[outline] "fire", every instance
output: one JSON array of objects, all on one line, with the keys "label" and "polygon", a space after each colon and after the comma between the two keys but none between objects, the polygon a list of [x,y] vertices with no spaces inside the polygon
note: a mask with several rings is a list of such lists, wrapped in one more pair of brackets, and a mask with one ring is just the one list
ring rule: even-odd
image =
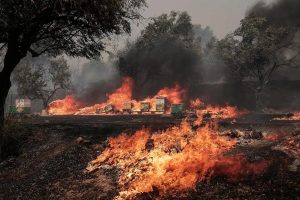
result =
[{"label": "fire", "polygon": [[161,195],[167,194],[187,192],[193,188],[197,182],[206,179],[211,173],[214,167],[224,152],[230,149],[236,142],[219,137],[214,130],[207,127],[203,127],[193,131],[191,125],[184,120],[179,127],[172,127],[164,131],[160,132],[151,133],[150,129],[142,129],[134,133],[132,136],[123,134],[115,138],[109,138],[109,147],[105,149],[103,153],[95,160],[90,163],[89,169],[96,165],[103,164],[113,165],[121,169],[122,171],[118,182],[121,188],[119,199],[127,199],[143,192],[151,192],[154,187],[158,188]]},{"label": "fire", "polygon": [[101,103],[86,107],[81,106],[84,104],[78,102],[73,96],[67,96],[65,99],[52,102],[49,106],[48,113],[52,115],[67,115],[71,114],[80,115],[87,115],[104,114],[104,110],[106,106],[110,105],[112,110],[116,111],[121,112],[123,107],[125,103],[129,102],[133,104],[132,110],[136,112],[141,110],[140,109],[141,102],[149,102],[151,109],[148,111],[155,111],[156,105],[156,98],[163,97],[167,100],[170,105],[175,103],[179,103],[183,101],[183,97],[186,91],[177,84],[172,88],[164,88],[157,92],[157,94],[152,97],[148,97],[142,101],[139,101],[132,99],[132,93],[134,81],[129,77],[124,77],[122,81],[122,85],[120,87],[110,94],[107,94],[107,101]]},{"label": "fire", "polygon": [[264,138],[269,141],[274,142],[278,141],[280,137],[279,134],[275,133],[268,133],[267,136],[266,134]]},{"label": "fire", "polygon": [[246,114],[248,112],[245,110],[239,110],[237,107],[233,106],[228,106],[228,105],[223,107],[219,106],[205,105],[201,100],[197,99],[196,100],[192,100],[190,103],[191,108],[194,109],[198,118],[197,119],[194,123],[194,125],[199,125],[201,124],[204,117],[208,117],[212,119],[231,119],[239,117]]},{"label": "fire", "polygon": [[87,115],[96,114],[96,110],[104,108],[106,105],[110,104],[114,106],[116,110],[121,110],[124,103],[131,100],[132,94],[133,80],[129,77],[124,77],[120,88],[116,89],[116,91],[111,94],[108,94],[106,95],[108,99],[106,102],[98,104],[93,105],[93,106],[82,108],[77,112],[76,111],[76,115]]},{"label": "fire", "polygon": [[195,129],[192,125],[185,120],[178,126],[171,127],[166,130],[162,131],[153,132],[149,129],[144,128],[135,132],[133,135],[123,133],[117,137],[109,139],[109,145],[96,160],[90,162],[87,168],[90,172],[102,165],[108,165],[113,167],[117,167],[120,171],[118,181],[120,192],[116,199],[132,199],[140,194],[152,192],[158,189],[160,197],[169,196],[178,196],[185,195],[195,189],[197,183],[208,180],[214,176],[218,175],[227,176],[229,180],[234,180],[244,175],[259,174],[264,172],[270,164],[266,161],[255,163],[248,163],[247,159],[239,155],[230,157],[223,155],[233,148],[237,141],[220,136],[216,129],[212,129],[209,125]]},{"label": "fire", "polygon": [[63,99],[54,101],[48,105],[48,113],[51,115],[71,115],[77,112],[78,109],[82,107],[83,104],[80,102],[73,96],[68,95]]},{"label": "fire", "polygon": [[[158,91],[157,94],[152,97],[149,97],[141,101],[144,102],[149,102],[151,106],[151,110],[149,111],[155,111],[156,99],[159,97],[163,97],[167,99],[169,106],[168,104],[169,110],[168,108],[167,113],[170,113],[170,105],[172,104],[181,103],[185,94],[186,91],[177,84],[174,84],[176,85],[172,88],[164,88]],[[133,100],[135,101],[131,101],[134,103],[134,109],[136,110],[140,110],[140,102]]]},{"label": "fire", "polygon": [[231,156],[227,156],[225,157],[217,163],[215,170],[215,174],[225,176],[229,179],[233,181],[237,181],[246,178],[250,177],[248,176],[259,175],[265,173],[269,167],[271,163],[271,161],[267,160],[263,160],[251,163],[249,163],[247,159],[244,155],[238,154],[240,155]]},{"label": "fire", "polygon": [[279,118],[275,118],[272,120],[283,120],[294,121],[298,121],[299,120],[300,122],[300,112],[295,112],[297,113],[294,113],[290,116]]},{"label": "fire", "polygon": [[[77,100],[72,96],[68,96],[64,99],[55,101],[50,104],[48,111],[50,115],[84,115],[111,114],[122,113],[125,106],[126,109],[131,111],[129,113],[135,112],[140,114],[145,113],[171,113],[171,109],[172,105],[182,103],[184,99],[186,92],[180,85],[176,84],[171,88],[164,88],[158,91],[154,96],[146,98],[141,101],[136,100],[132,98],[132,94],[134,83],[131,77],[124,77],[121,86],[111,93],[106,95],[108,100],[91,106],[84,107],[82,103]],[[200,99],[196,99],[190,102],[190,106],[198,116],[198,120],[194,123],[199,126],[203,116],[209,116],[214,119],[217,118],[227,119],[228,118],[234,118],[246,113],[245,111],[241,111],[236,108],[238,107],[226,106],[222,107],[218,106],[205,105]],[[157,110],[157,99],[165,99],[165,104],[160,108],[163,110]],[[148,104],[150,108],[146,109],[146,112],[142,108],[142,103]]]},{"label": "fire", "polygon": [[196,109],[201,107],[205,105],[204,102],[203,102],[199,99],[198,98],[195,100],[191,100],[190,104],[192,108],[195,108]]},{"label": "fire", "polygon": [[154,98],[159,97],[157,96],[162,96],[167,98],[169,102],[169,103],[174,104],[181,103],[183,99],[182,99],[185,93],[185,90],[181,88],[178,84],[177,85],[176,83],[174,88],[164,88],[159,91],[155,96]]}]

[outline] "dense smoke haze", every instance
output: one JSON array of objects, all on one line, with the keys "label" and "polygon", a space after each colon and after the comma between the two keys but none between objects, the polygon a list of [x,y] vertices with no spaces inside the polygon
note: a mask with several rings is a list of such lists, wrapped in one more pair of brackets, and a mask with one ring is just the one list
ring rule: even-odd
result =
[{"label": "dense smoke haze", "polygon": [[162,88],[167,87],[173,87],[176,82],[183,87],[189,89],[194,85],[201,81],[201,74],[198,66],[200,61],[198,54],[191,50],[186,48],[180,43],[172,41],[159,41],[159,44],[157,45],[150,51],[145,50],[144,52],[136,48],[131,49],[126,55],[126,59],[121,58],[119,64],[119,68],[122,75],[129,76],[133,78],[135,82],[133,94],[135,98],[140,99],[153,95]]},{"label": "dense smoke haze", "polygon": [[266,4],[266,3],[262,1],[258,3],[254,6],[248,11],[247,16],[253,16],[266,17],[269,22],[274,24],[283,25],[300,26],[300,1],[298,0],[278,0],[273,3],[269,4]]},{"label": "dense smoke haze", "polygon": [[83,65],[80,69],[77,69],[73,78],[73,83],[74,87],[73,89],[75,93],[77,98],[81,101],[89,105],[101,102],[106,99],[106,94],[111,92],[117,88],[121,85],[121,79],[113,61],[102,62],[98,60],[91,60]]},{"label": "dense smoke haze", "polygon": [[[251,95],[248,89],[243,87],[240,82],[237,84],[230,71],[217,54],[215,47],[217,40],[212,30],[208,27],[203,27],[200,25],[192,25],[190,21],[183,17],[184,20],[173,21],[175,29],[177,27],[176,22],[181,25],[179,40],[165,34],[158,35],[152,42],[151,47],[147,46],[140,47],[138,43],[142,40],[143,35],[147,29],[143,30],[141,34],[136,40],[131,42],[112,59],[107,62],[91,61],[84,65],[78,74],[75,79],[75,90],[78,98],[87,104],[92,104],[106,100],[106,94],[112,92],[121,85],[121,77],[128,76],[134,79],[133,98],[140,100],[153,95],[161,89],[165,87],[173,87],[176,82],[188,91],[186,94],[187,99],[200,96],[207,99],[209,102],[222,103],[233,103],[240,106],[244,101],[246,106],[251,105]],[[299,44],[300,38],[299,30],[300,20],[300,1],[296,0],[280,0],[269,4],[262,2],[257,3],[247,11],[246,16],[255,17],[253,16],[265,17],[271,24],[289,26],[294,37],[293,43]],[[275,73],[271,80],[299,80],[300,69],[294,68],[282,68]],[[214,86],[207,86],[207,84],[220,84],[224,86],[216,86],[218,92],[207,89]],[[183,38],[192,40],[193,45],[191,47]],[[295,102],[291,98],[291,103],[297,106],[299,102]],[[226,99],[224,96],[232,96]]]}]

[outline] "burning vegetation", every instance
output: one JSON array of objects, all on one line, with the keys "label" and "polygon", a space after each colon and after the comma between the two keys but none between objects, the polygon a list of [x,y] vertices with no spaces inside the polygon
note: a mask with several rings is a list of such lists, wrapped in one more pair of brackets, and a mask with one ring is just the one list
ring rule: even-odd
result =
[{"label": "burning vegetation", "polygon": [[134,112],[138,113],[147,112],[145,113],[154,112],[158,112],[165,113],[167,105],[166,100],[168,101],[169,105],[168,104],[169,109],[168,112],[170,112],[170,105],[179,104],[183,101],[185,90],[183,89],[177,84],[172,88],[164,88],[158,91],[158,93],[153,97],[149,97],[141,101],[139,101],[132,99],[132,90],[134,81],[129,77],[124,77],[122,84],[120,87],[110,94],[107,94],[107,101],[102,103],[96,104],[92,106],[84,107],[84,104],[80,102],[73,96],[68,96],[64,99],[55,101],[50,104],[48,111],[50,115],[88,115],[122,113],[130,113]]},{"label": "burning vegetation", "polygon": [[300,119],[300,112],[294,112],[296,113],[292,113],[285,115],[287,116],[282,117],[278,117],[273,119],[274,120],[280,120],[295,121],[299,121]]},{"label": "burning vegetation", "polygon": [[193,113],[198,116],[198,122],[202,120],[202,116],[212,118],[234,118],[246,113],[246,111],[238,110],[238,107],[228,106],[223,107],[219,106],[206,105],[199,99],[191,100],[187,110],[184,110],[184,105],[186,90],[179,85],[175,83],[173,88],[164,88],[159,90],[155,96],[146,98],[141,101],[139,101],[132,99],[132,89],[134,85],[134,81],[129,77],[124,77],[123,80],[122,85],[110,94],[107,94],[107,101],[105,102],[85,107],[83,103],[78,100],[73,96],[67,96],[63,99],[54,101],[49,105],[48,112],[51,115],[93,115],[116,114],[142,114],[146,113],[159,114],[189,114]]},{"label": "burning vegetation", "polygon": [[228,178],[228,180],[236,181],[249,176],[261,174],[267,170],[271,161],[264,160],[250,163],[244,155],[226,155],[236,145],[236,140],[221,136],[218,131],[217,126],[213,124],[209,124],[199,127],[194,126],[186,120],[183,120],[179,126],[174,126],[162,131],[151,131],[151,129],[143,128],[131,135],[124,133],[114,138],[108,139],[108,146],[96,160],[90,162],[87,168],[89,172],[102,168],[115,168],[119,169],[118,185],[120,189],[119,195],[114,199],[133,199],[142,194],[147,193],[154,195],[150,198],[156,198],[182,196],[188,195],[195,188],[198,183],[208,181],[215,176],[223,176]]}]

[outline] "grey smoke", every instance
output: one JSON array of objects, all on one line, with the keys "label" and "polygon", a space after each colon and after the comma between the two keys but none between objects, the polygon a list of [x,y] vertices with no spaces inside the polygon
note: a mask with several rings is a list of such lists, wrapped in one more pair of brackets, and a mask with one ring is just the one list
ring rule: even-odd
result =
[{"label": "grey smoke", "polygon": [[269,4],[267,4],[264,2],[259,2],[254,6],[247,12],[247,16],[254,16],[265,17],[271,23],[280,25],[284,25],[299,26],[300,24],[300,1],[298,0],[278,0],[273,3]]},{"label": "grey smoke", "polygon": [[173,87],[176,82],[189,91],[187,92],[192,92],[193,86],[201,81],[201,74],[199,69],[200,57],[196,51],[185,47],[181,42],[174,40],[166,40],[162,39],[153,45],[155,46],[150,51],[146,49],[144,50],[133,46],[120,57],[119,62],[119,70],[122,75],[132,77],[135,81],[133,93],[134,98],[141,99],[153,95],[161,89],[165,87]]},{"label": "grey smoke", "polygon": [[104,62],[97,60],[92,60],[80,67],[77,73],[75,72],[73,84],[75,89],[73,89],[75,93],[77,98],[88,105],[98,103],[106,100],[106,94],[111,92],[117,88],[121,85],[121,80],[115,67],[114,62],[110,60],[111,61]]}]

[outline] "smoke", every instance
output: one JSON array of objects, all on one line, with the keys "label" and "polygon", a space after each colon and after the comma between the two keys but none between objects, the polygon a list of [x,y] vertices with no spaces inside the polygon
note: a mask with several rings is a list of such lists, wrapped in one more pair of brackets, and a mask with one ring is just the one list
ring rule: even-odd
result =
[{"label": "smoke", "polygon": [[247,16],[250,16],[265,17],[269,22],[273,24],[283,25],[298,26],[299,28],[300,22],[300,1],[298,0],[277,0],[277,1],[271,4],[267,4],[264,2],[259,2],[248,11]]},{"label": "smoke", "polygon": [[121,81],[117,69],[113,66],[115,66],[113,61],[102,62],[97,60],[92,60],[86,63],[78,69],[73,71],[74,77],[73,84],[75,93],[77,98],[88,105],[98,103],[106,100],[106,94],[111,92],[117,88],[121,85]]},{"label": "smoke", "polygon": [[119,60],[119,69],[121,74],[123,75],[132,77],[135,81],[133,93],[134,98],[141,99],[154,94],[164,87],[173,87],[176,82],[186,89],[188,94],[193,92],[193,86],[201,81],[201,74],[199,68],[199,64],[201,60],[198,52],[192,48],[188,48],[181,42],[177,40],[169,40],[162,38],[154,44],[154,46],[150,49],[143,49],[139,48],[134,45],[124,52],[123,53]]}]

